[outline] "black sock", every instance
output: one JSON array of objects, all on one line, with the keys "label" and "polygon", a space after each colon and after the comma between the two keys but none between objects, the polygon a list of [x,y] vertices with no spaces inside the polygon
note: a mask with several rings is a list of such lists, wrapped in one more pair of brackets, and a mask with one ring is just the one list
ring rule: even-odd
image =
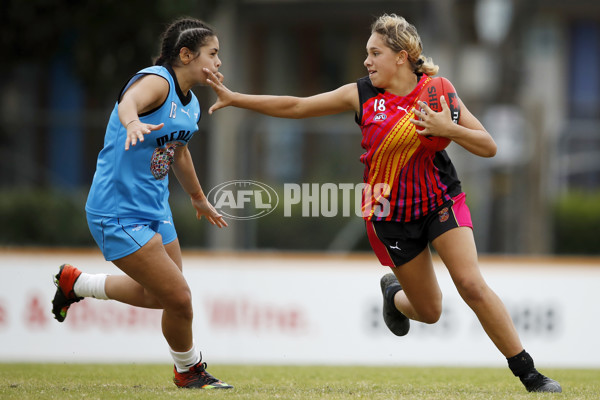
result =
[{"label": "black sock", "polygon": [[534,363],[532,358],[524,349],[522,352],[513,357],[507,358],[508,365],[512,372],[516,376],[521,377],[527,374],[535,371]]},{"label": "black sock", "polygon": [[401,287],[398,283],[397,285],[390,285],[385,291],[385,298],[387,302],[391,305],[395,307],[395,303],[394,300],[395,294],[401,290],[403,289]]}]

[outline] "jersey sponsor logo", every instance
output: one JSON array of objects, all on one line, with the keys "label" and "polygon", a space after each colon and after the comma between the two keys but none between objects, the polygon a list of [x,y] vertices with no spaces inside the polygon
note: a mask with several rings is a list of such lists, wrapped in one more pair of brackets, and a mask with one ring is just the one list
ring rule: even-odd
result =
[{"label": "jersey sponsor logo", "polygon": [[166,143],[175,141],[187,143],[190,139],[192,135],[191,131],[181,130],[179,131],[174,131],[169,134],[161,136],[156,139],[156,143],[157,147],[163,147]]},{"label": "jersey sponsor logo", "polygon": [[189,119],[190,117],[191,119],[190,111],[188,108],[187,110],[182,108],[181,111],[183,113],[187,115]]},{"label": "jersey sponsor logo", "polygon": [[374,116],[374,121],[382,121],[386,119],[387,117],[387,115],[383,113],[379,113]]}]

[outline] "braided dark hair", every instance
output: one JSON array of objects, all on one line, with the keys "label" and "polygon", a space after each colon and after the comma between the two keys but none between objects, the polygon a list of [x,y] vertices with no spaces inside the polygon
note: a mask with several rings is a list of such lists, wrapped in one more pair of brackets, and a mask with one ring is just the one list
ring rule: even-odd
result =
[{"label": "braided dark hair", "polygon": [[161,53],[155,61],[155,65],[173,65],[178,59],[181,48],[186,47],[192,51],[195,51],[206,44],[207,40],[216,35],[212,28],[201,20],[190,18],[182,18],[172,22],[162,35]]}]

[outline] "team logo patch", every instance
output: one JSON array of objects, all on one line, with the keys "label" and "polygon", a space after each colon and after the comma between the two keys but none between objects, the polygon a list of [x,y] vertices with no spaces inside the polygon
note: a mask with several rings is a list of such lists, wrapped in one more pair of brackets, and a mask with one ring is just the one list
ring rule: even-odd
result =
[{"label": "team logo patch", "polygon": [[183,144],[179,142],[168,143],[165,147],[156,148],[152,156],[151,163],[151,171],[156,180],[163,180],[167,175],[171,165],[174,160],[174,152],[175,148]]},{"label": "team logo patch", "polygon": [[446,207],[443,208],[443,209],[438,212],[439,218],[439,220],[441,223],[446,222],[449,218],[449,209]]}]

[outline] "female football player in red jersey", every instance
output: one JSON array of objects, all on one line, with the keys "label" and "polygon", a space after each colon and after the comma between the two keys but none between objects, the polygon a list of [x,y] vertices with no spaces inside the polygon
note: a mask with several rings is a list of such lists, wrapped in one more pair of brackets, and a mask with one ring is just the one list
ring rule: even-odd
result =
[{"label": "female football player in red jersey", "polygon": [[[479,157],[493,157],[497,147],[491,136],[459,99],[460,115],[458,124],[452,123],[449,104],[442,98],[442,112],[434,112],[424,102],[417,102],[421,90],[438,71],[438,66],[422,54],[422,44],[416,29],[402,17],[393,14],[380,16],[374,23],[366,46],[367,56],[364,63],[369,75],[332,91],[304,98],[285,96],[248,95],[230,91],[208,70],[209,83],[218,95],[216,103],[210,108],[209,113],[227,106],[236,106],[280,118],[302,118],[328,115],[353,110],[356,120],[362,131],[362,147],[366,150],[360,159],[365,165],[364,177],[367,189],[363,195],[363,213],[371,246],[382,264],[390,267],[392,272],[381,278],[384,322],[395,335],[402,336],[408,333],[410,319],[431,324],[437,322],[442,312],[442,294],[436,278],[428,243],[432,244],[446,266],[461,296],[475,313],[489,337],[507,360],[511,370],[531,392],[561,392],[561,385],[537,371],[530,355],[524,350],[510,316],[501,300],[489,287],[480,273],[470,214],[455,170],[445,150],[436,152],[425,147],[418,138],[418,134],[446,137]],[[423,128],[417,134],[416,125]],[[387,207],[377,207],[385,202]]]}]

